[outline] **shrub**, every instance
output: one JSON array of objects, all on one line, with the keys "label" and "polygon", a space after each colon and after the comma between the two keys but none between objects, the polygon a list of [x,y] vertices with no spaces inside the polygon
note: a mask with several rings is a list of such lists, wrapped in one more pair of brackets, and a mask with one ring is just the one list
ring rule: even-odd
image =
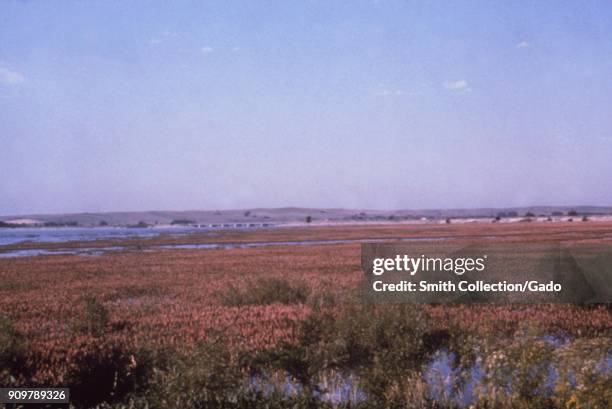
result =
[{"label": "shrub", "polygon": [[196,350],[186,355],[176,356],[173,365],[166,369],[154,371],[148,390],[135,399],[132,406],[174,409],[205,408],[246,408],[255,406],[242,402],[250,399],[248,391],[248,381],[241,369],[239,360],[231,354],[226,345],[222,343],[201,343]]},{"label": "shrub", "polygon": [[84,306],[82,311],[75,326],[78,331],[95,336],[100,336],[104,334],[108,328],[110,320],[108,311],[104,305],[95,298],[89,296],[84,298]]},{"label": "shrub", "polygon": [[480,405],[484,407],[551,408],[551,402],[545,391],[551,370],[551,365],[554,348],[550,343],[536,337],[519,337],[508,341],[494,342],[489,341],[482,344],[483,352],[483,376],[476,386],[476,397]]},{"label": "shrub", "polygon": [[[427,318],[420,307],[404,305],[388,306],[348,306],[337,314],[317,308],[301,322],[295,324],[296,338],[294,342],[285,342],[277,348],[260,353],[252,364],[258,373],[273,369],[282,371],[298,382],[305,398],[314,399],[321,394],[320,382],[327,373],[356,374],[359,385],[368,397],[368,402],[375,407],[411,407],[408,401],[397,402],[400,396],[416,398],[412,395],[394,393],[398,380],[415,378],[430,355],[429,349],[438,337],[431,338],[427,328]],[[321,405],[320,400],[316,400],[317,408]]]},{"label": "shrub", "polygon": [[12,359],[12,358],[20,348],[21,344],[21,338],[17,331],[13,327],[11,323],[7,318],[0,316],[0,363],[4,364]]},{"label": "shrub", "polygon": [[251,305],[267,305],[276,303],[285,304],[298,304],[306,302],[310,293],[310,289],[305,282],[292,283],[287,280],[278,278],[262,278],[253,283],[249,283],[244,290],[231,285],[225,292],[219,294],[218,296],[222,304],[230,306]]},{"label": "shrub", "polygon": [[388,306],[367,306],[360,308],[350,309],[344,317],[338,320],[336,344],[341,348],[336,352],[344,361],[341,366],[357,370],[360,381],[360,385],[375,405],[390,406],[398,405],[407,406],[410,402],[397,402],[398,396],[392,393],[397,380],[414,377],[415,373],[419,373],[429,354],[425,340],[427,336],[427,318],[421,308],[413,305],[406,305]]},{"label": "shrub", "polygon": [[0,385],[7,386],[13,383],[14,376],[21,366],[25,351],[23,337],[14,328],[10,321],[6,318],[0,315]]},{"label": "shrub", "polygon": [[598,339],[580,339],[569,343],[555,352],[554,360],[556,364],[558,376],[556,380],[553,398],[558,407],[569,408],[598,408],[611,407],[612,401],[611,375],[612,369],[610,362],[610,338],[600,338]]},{"label": "shrub", "polygon": [[309,298],[309,305],[316,308],[321,307],[331,307],[335,306],[339,303],[338,296],[334,293],[328,290],[323,290],[311,295]]},{"label": "shrub", "polygon": [[149,380],[152,378],[155,365],[154,355],[146,349],[135,349],[120,345],[97,344],[79,349],[77,353],[72,359],[65,381],[66,386],[70,388],[70,395],[71,403],[78,407],[88,408],[103,402],[117,402],[125,399],[128,394],[147,389]]}]

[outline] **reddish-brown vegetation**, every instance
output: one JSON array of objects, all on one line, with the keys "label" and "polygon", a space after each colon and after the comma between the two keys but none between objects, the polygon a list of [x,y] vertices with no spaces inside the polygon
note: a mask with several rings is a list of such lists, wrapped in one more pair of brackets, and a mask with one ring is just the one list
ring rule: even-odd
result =
[{"label": "reddish-brown vegetation", "polygon": [[[0,259],[0,314],[7,317],[28,342],[28,355],[32,362],[31,380],[39,384],[59,384],[79,354],[112,345],[163,347],[185,350],[210,337],[223,337],[229,346],[258,350],[292,338],[294,329],[290,321],[303,319],[311,309],[309,304],[284,304],[231,306],[220,303],[219,295],[230,286],[242,288],[261,278],[278,277],[306,282],[313,298],[326,296],[340,303],[357,302],[357,287],[361,277],[359,244],[337,244],[309,246],[280,246],[261,248],[218,250],[161,250],[150,252],[120,252],[97,256],[63,255]],[[462,238],[489,235],[520,241],[596,239],[612,235],[612,223],[574,224],[467,225],[336,227],[268,230],[256,232],[227,232],[219,236],[199,235],[183,237],[160,237],[149,240],[155,244],[180,243],[274,241],[425,236],[451,236]],[[527,323],[553,331],[609,336],[612,326],[612,314],[607,307],[543,306],[429,306],[428,310],[437,326],[459,325],[483,331],[512,331]],[[109,312],[108,328],[102,337],[79,330],[86,297],[95,297]]]}]

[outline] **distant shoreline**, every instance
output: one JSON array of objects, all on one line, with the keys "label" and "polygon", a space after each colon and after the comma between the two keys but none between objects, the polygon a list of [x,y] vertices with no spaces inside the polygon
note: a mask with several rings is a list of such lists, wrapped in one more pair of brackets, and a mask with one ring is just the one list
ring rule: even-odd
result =
[{"label": "distant shoreline", "polygon": [[597,212],[575,207],[581,210],[552,210],[536,212],[527,210],[523,213],[501,209],[480,209],[481,215],[457,214],[452,211],[430,211],[425,215],[409,214],[413,211],[392,212],[374,211],[364,212],[344,210],[305,209],[288,213],[280,211],[274,215],[275,209],[267,209],[258,213],[247,211],[229,211],[219,215],[209,211],[197,212],[190,212],[191,218],[179,218],[186,212],[166,212],[163,216],[156,212],[152,212],[118,213],[109,218],[107,214],[75,214],[13,218],[9,216],[0,217],[0,228],[159,228],[169,229],[173,228],[232,229],[269,228],[318,226],[352,226],[380,224],[397,225],[488,223],[500,223],[545,222],[550,223],[580,221],[612,221],[612,208],[597,208]]}]

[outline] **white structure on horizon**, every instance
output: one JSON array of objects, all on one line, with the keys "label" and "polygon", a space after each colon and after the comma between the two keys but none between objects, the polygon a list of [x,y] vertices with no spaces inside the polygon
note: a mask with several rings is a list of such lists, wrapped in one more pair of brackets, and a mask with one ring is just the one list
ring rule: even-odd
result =
[{"label": "white structure on horizon", "polygon": [[28,219],[22,218],[24,219],[19,219],[5,220],[4,223],[17,225],[32,226],[45,224],[42,221],[34,219]]}]

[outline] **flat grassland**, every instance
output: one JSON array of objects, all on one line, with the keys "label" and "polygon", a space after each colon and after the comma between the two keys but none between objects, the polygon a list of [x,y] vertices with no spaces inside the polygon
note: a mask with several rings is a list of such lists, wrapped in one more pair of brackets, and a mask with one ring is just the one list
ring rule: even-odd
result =
[{"label": "flat grassland", "polygon": [[[126,350],[170,351],[187,356],[205,343],[220,342],[228,349],[230,358],[245,353],[253,355],[302,342],[300,326],[314,311],[338,317],[348,305],[359,305],[358,286],[362,276],[359,243],[342,243],[219,249],[151,249],[158,245],[224,243],[283,242],[333,240],[388,239],[435,237],[467,242],[484,237],[517,242],[574,241],[612,244],[612,222],[574,222],[570,223],[540,223],[436,225],[376,225],[282,228],[252,231],[230,231],[174,237],[162,236],[146,239],[108,240],[83,243],[61,243],[62,247],[124,246],[130,250],[107,253],[99,256],[63,255],[9,258],[0,258],[0,316],[21,345],[19,360],[14,359],[8,364],[11,383],[18,385],[64,385],[80,373],[78,366],[98,352],[112,355],[119,348]],[[427,320],[424,343],[436,344],[429,337],[441,334],[515,335],[519,332],[535,330],[547,336],[601,340],[609,346],[612,339],[612,313],[609,306],[582,307],[569,305],[499,306],[432,305],[422,308]],[[372,395],[388,399],[392,385],[382,392],[373,387],[365,389]],[[129,353],[128,367],[142,364],[137,355]],[[23,243],[10,248],[36,248],[39,243]],[[114,397],[123,399],[130,390],[122,394],[116,391]],[[291,375],[299,378],[290,367],[282,368]],[[85,399],[83,405],[99,403]],[[306,386],[309,379],[297,379]],[[17,348],[16,340],[8,346]],[[563,397],[565,404],[572,394]]]}]

